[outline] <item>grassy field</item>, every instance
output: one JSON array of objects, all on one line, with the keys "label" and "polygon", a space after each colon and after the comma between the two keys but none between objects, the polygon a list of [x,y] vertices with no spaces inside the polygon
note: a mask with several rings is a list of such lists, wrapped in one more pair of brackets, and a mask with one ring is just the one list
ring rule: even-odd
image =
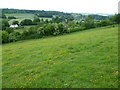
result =
[{"label": "grassy field", "polygon": [[18,19],[11,19],[9,22],[9,24],[13,24],[11,23],[16,20],[20,22],[25,19],[33,19],[34,18],[34,14],[24,13],[15,13],[11,14],[4,14],[8,17],[9,16],[14,16]]},{"label": "grassy field", "polygon": [[112,28],[99,28],[78,32],[73,33],[66,35],[58,36],[54,37],[50,37],[42,39],[29,40],[19,41],[14,43],[4,44],[3,47],[3,74],[2,79],[3,77],[3,83],[2,81],[3,88],[16,88],[14,87],[21,88],[114,88],[118,87],[118,57],[117,59],[118,53],[118,29],[119,28],[116,27]]},{"label": "grassy field", "polygon": [[[12,13],[14,14],[4,14],[8,17],[9,16],[14,16],[18,19],[13,19],[9,20],[9,24],[12,24],[12,22],[17,20],[18,21],[20,22],[25,19],[29,19],[33,20],[35,15],[34,14],[26,13],[14,13],[16,14]],[[47,20],[52,20],[52,18],[43,18],[43,20],[49,19]],[[41,17],[40,19],[42,19]]]}]

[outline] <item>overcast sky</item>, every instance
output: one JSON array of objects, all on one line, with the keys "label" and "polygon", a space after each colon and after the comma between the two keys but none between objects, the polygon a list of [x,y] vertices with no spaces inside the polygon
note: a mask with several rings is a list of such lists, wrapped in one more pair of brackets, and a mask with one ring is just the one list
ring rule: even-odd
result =
[{"label": "overcast sky", "polygon": [[114,14],[118,12],[118,3],[120,0],[1,0],[0,3],[1,3],[0,8],[11,8],[22,9],[37,10],[51,10],[60,11],[67,12],[82,13],[101,13],[110,14]]}]

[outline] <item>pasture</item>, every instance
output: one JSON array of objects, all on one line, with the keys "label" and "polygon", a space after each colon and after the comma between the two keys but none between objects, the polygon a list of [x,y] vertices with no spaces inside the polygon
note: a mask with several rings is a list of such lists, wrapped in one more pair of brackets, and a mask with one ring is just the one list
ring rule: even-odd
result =
[{"label": "pasture", "polygon": [[[11,25],[13,21],[19,21],[19,24],[22,20],[27,19],[29,19],[33,20],[35,16],[34,14],[26,13],[15,13],[11,14],[4,14],[8,17],[9,16],[14,16],[18,19],[13,19],[9,20],[9,24]],[[46,19],[51,20],[53,19],[51,18],[43,18],[44,22]],[[42,19],[41,16],[40,19]]]},{"label": "pasture", "polygon": [[3,58],[2,56],[3,73],[2,77],[3,81],[2,82],[3,88],[117,88],[118,86],[118,27],[108,28],[96,28],[94,29],[77,32],[65,35],[58,36],[54,36],[41,39],[25,40],[12,43],[4,44],[3,43],[2,50]]}]

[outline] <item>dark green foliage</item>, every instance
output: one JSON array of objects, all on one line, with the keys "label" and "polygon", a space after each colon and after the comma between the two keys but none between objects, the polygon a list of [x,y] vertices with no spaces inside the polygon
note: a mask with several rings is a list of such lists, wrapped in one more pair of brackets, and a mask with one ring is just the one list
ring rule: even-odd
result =
[{"label": "dark green foliage", "polygon": [[45,23],[49,23],[48,18],[47,20],[46,18]]},{"label": "dark green foliage", "polygon": [[88,16],[85,20],[85,21],[83,25],[86,29],[94,28],[95,27],[94,22],[93,16]]},{"label": "dark green foliage", "polygon": [[61,17],[57,16],[55,17],[53,17],[52,20],[53,23],[59,23],[63,21],[63,19]]},{"label": "dark green foliage", "polygon": [[113,23],[109,20],[103,20],[95,25],[98,27],[107,26],[108,25],[112,25]]},{"label": "dark green foliage", "polygon": [[44,36],[45,35],[43,27],[39,27],[37,30],[37,34],[36,38],[40,38]]},{"label": "dark green foliage", "polygon": [[81,26],[77,27],[72,27],[68,28],[68,31],[71,32],[81,31],[87,29],[84,27]]},{"label": "dark green foliage", "polygon": [[9,24],[7,20],[2,20],[2,30],[5,30],[7,26],[8,28],[9,26]]},{"label": "dark green foliage", "polygon": [[17,18],[13,16],[9,16],[8,19],[15,19]]},{"label": "dark green foliage", "polygon": [[7,43],[9,40],[9,36],[8,32],[4,31],[2,31],[2,43]]},{"label": "dark green foliage", "polygon": [[9,34],[9,42],[14,42],[20,40],[21,40],[21,36],[20,32],[15,31]]},{"label": "dark green foliage", "polygon": [[38,18],[34,18],[33,23],[35,25],[37,25],[40,21],[40,19]]},{"label": "dark green foliage", "polygon": [[113,18],[113,22],[114,21],[118,24],[120,24],[120,14],[116,14]]},{"label": "dark green foliage", "polygon": [[2,13],[1,15],[0,13],[0,18],[5,19],[6,19],[6,15]]},{"label": "dark green foliage", "polygon": [[[78,21],[74,20],[75,21],[71,21],[67,19],[66,18],[67,22],[62,19],[66,17],[55,16],[51,21],[47,21],[49,20],[47,18],[45,21],[42,19],[40,20],[39,18],[35,17],[33,21],[29,19],[26,19],[20,22],[22,23],[19,24],[23,27],[17,27],[20,28],[24,27],[24,25],[35,25],[37,25],[32,27],[30,26],[30,28],[25,28],[27,29],[22,31],[24,32],[17,34],[19,32],[13,32],[15,31],[11,28],[8,28],[9,25],[7,20],[4,20],[4,21],[3,25],[4,23],[5,28],[4,31],[6,28],[7,33],[11,35],[9,35],[9,40],[7,41],[11,42],[16,41],[23,39],[34,39],[41,38],[45,36],[56,35],[68,33],[73,32],[80,31],[92,28],[104,26],[110,25],[114,24],[113,20],[115,20],[115,17],[111,19],[112,18],[104,20],[103,20],[100,22],[94,22],[94,17],[92,15],[88,15],[90,16],[87,16],[85,20]],[[13,21],[12,25],[13,24],[18,24],[19,22],[17,21]],[[17,36],[18,34],[18,38]]]},{"label": "dark green foliage", "polygon": [[60,33],[64,33],[64,26],[61,22],[59,25],[58,23],[58,29]]},{"label": "dark green foliage", "polygon": [[54,24],[46,24],[42,27],[44,28],[45,35],[53,35],[53,34],[55,30],[54,26],[55,28]]},{"label": "dark green foliage", "polygon": [[77,23],[76,25],[75,21],[69,21],[68,24],[69,27],[76,27]]},{"label": "dark green foliage", "polygon": [[13,21],[12,24],[15,25],[15,24],[19,25],[19,21]]},{"label": "dark green foliage", "polygon": [[93,17],[93,19],[98,20],[104,20],[110,18],[108,16],[96,15],[89,15]]},{"label": "dark green foliage", "polygon": [[29,34],[30,33],[26,30],[24,30],[22,33],[22,39],[28,39],[26,38]]},{"label": "dark green foliage", "polygon": [[15,29],[8,27],[6,28],[6,32],[10,33],[9,34],[15,31],[13,30]]},{"label": "dark green foliage", "polygon": [[20,25],[22,26],[29,25],[33,25],[33,23],[31,19],[26,19],[22,21],[21,21]]},{"label": "dark green foliage", "polygon": [[36,31],[34,27],[32,27],[28,29],[29,36],[30,34],[34,34],[37,33],[37,29]]}]

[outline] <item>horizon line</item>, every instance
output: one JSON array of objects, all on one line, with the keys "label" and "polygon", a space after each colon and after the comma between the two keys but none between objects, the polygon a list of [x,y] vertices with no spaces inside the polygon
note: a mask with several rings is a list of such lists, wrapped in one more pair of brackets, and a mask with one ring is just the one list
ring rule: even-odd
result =
[{"label": "horizon line", "polygon": [[102,12],[98,13],[93,13],[81,12],[67,12],[54,10],[46,10],[34,9],[26,9],[14,8],[0,8],[1,9],[14,9],[25,10],[29,10],[42,11],[53,11],[66,13],[71,13],[84,14],[102,14],[106,15],[104,14],[111,15],[118,14],[116,13],[100,13]]}]

